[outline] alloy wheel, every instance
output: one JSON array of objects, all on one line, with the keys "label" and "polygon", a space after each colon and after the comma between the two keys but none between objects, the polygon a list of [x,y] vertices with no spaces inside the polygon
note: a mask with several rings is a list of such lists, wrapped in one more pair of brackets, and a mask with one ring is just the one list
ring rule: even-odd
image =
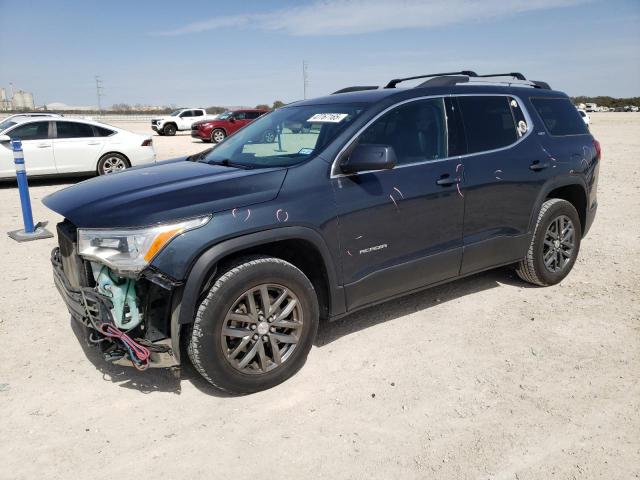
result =
[{"label": "alloy wheel", "polygon": [[222,131],[218,130],[215,130],[212,135],[214,142],[219,143],[223,141],[225,137],[224,133]]},{"label": "alloy wheel", "polygon": [[561,215],[553,220],[548,227],[544,237],[543,252],[543,259],[545,267],[553,273],[557,273],[565,269],[572,259],[575,247],[575,228],[571,219],[565,215]]},{"label": "alloy wheel", "polygon": [[228,312],[223,324],[221,339],[224,354],[228,362],[237,370],[245,374],[263,374],[277,368],[288,360],[296,349],[303,325],[303,314],[299,299],[291,290],[279,284],[261,284],[246,291],[238,297]]},{"label": "alloy wheel", "polygon": [[115,157],[109,157],[104,160],[103,165],[103,173],[106,174],[114,173],[118,171],[121,171],[127,168],[127,165],[123,158]]},{"label": "alloy wheel", "polygon": [[275,134],[273,131],[269,130],[264,134],[264,141],[267,143],[272,143],[275,139]]}]

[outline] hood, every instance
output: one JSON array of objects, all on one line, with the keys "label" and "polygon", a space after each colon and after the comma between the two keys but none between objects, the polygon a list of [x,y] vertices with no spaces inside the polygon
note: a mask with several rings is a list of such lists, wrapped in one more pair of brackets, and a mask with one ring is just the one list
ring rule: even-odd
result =
[{"label": "hood", "polygon": [[42,200],[47,207],[68,219],[78,227],[87,228],[107,228],[143,226],[243,207],[272,200],[277,196],[286,174],[286,168],[261,169],[246,170],[178,159],[146,167],[129,169],[119,173],[93,178],[49,195]]}]

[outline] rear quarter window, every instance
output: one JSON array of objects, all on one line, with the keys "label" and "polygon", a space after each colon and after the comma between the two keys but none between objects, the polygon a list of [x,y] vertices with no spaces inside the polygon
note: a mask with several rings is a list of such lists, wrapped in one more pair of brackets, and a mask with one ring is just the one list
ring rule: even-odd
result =
[{"label": "rear quarter window", "polygon": [[111,135],[115,133],[114,131],[103,127],[95,126],[93,127],[96,133],[96,136],[101,137],[106,137]]},{"label": "rear quarter window", "polygon": [[580,135],[589,133],[586,125],[577,110],[568,98],[531,98],[530,101],[539,115],[549,133],[554,136]]}]

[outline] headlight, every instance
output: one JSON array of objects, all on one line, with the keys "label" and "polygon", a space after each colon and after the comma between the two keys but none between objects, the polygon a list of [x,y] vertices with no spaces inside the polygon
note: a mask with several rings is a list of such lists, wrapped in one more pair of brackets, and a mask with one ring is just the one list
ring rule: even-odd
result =
[{"label": "headlight", "polygon": [[116,271],[136,273],[144,269],[155,256],[175,237],[185,232],[202,226],[210,220],[211,216],[205,216],[173,223],[162,224],[145,228],[110,230],[78,229],[78,251],[83,258],[103,263]]}]

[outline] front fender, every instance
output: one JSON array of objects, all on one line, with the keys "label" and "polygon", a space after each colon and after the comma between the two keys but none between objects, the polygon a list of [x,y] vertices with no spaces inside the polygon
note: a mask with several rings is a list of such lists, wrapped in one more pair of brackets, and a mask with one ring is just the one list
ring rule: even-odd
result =
[{"label": "front fender", "polygon": [[198,258],[191,269],[184,285],[177,321],[180,324],[188,324],[193,322],[202,288],[205,283],[215,271],[217,263],[228,255],[254,247],[283,240],[304,240],[312,244],[318,251],[322,257],[327,275],[331,309],[330,315],[335,315],[346,312],[345,299],[342,287],[338,285],[338,280],[335,269],[335,263],[323,238],[313,229],[300,226],[288,226],[262,231],[235,237],[214,245],[203,252]]}]

